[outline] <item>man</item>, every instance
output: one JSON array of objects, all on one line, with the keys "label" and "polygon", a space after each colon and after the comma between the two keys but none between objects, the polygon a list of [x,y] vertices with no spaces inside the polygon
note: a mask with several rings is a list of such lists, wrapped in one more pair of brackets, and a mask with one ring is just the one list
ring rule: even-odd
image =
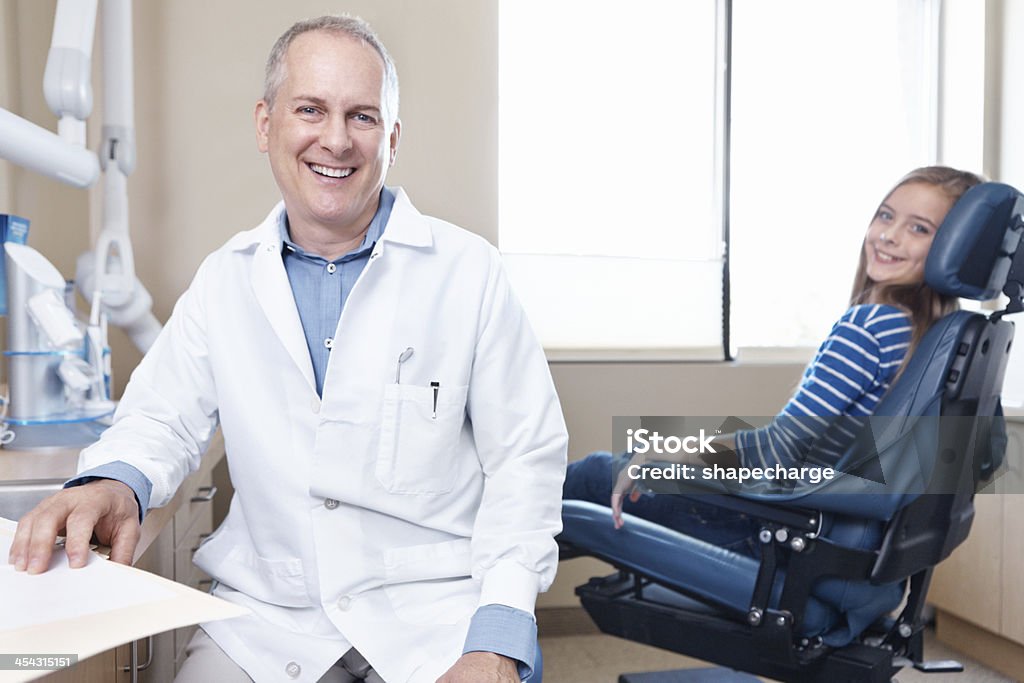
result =
[{"label": "man", "polygon": [[257,229],[239,233],[203,263],[155,345],[132,376],[112,427],[80,457],[80,478],[22,519],[10,555],[15,568],[36,572],[47,566],[55,534],[65,526],[71,566],[81,566],[92,533],[112,546],[112,560],[129,562],[139,536],[140,510],[166,504],[197,461],[220,423],[236,492],[226,521],[195,555],[196,563],[217,580],[215,595],[251,608],[252,616],[203,625],[178,680],[226,680],[509,681],[532,675],[536,632],[532,612],[536,595],[554,576],[567,437],[545,360],[510,290],[496,251],[480,238],[416,211],[403,191],[383,187],[400,139],[397,78],[389,55],[367,25],[353,18],[326,17],[296,24],[278,40],[268,62],[266,91],[255,112],[258,147],[267,155],[284,200]]}]

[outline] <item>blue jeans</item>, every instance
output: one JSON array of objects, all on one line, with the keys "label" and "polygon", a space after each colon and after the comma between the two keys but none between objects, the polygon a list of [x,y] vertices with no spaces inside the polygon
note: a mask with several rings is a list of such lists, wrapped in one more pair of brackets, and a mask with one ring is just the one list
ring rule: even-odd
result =
[{"label": "blue jeans", "polygon": [[[703,502],[698,498],[689,498],[676,495],[645,493],[635,503],[627,498],[624,502],[623,511],[717,546],[752,556],[758,555],[756,542],[759,526],[746,515]],[[607,452],[595,452],[578,461],[569,464],[563,490],[563,499],[581,500],[608,506],[615,480],[620,468],[626,464],[625,456],[616,457]]]}]

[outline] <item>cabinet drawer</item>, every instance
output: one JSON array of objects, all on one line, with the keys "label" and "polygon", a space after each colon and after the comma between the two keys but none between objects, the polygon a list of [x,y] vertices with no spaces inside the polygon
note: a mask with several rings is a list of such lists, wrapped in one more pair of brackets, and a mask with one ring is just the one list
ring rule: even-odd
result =
[{"label": "cabinet drawer", "polygon": [[[208,505],[200,511],[176,548],[174,554],[174,577],[176,581],[191,588],[205,592],[209,591],[209,583],[201,583],[209,580],[209,576],[193,564],[192,560],[194,554],[204,537],[211,532],[212,520],[212,508]],[[175,656],[181,655],[185,646],[194,632],[195,626],[176,629],[174,637],[175,642],[174,646]]]},{"label": "cabinet drawer", "polygon": [[217,490],[212,486],[210,474],[208,474],[198,480],[186,490],[185,499],[174,515],[174,544],[176,548],[181,545],[185,537],[200,518],[211,520],[207,523],[212,524],[213,504],[213,498]]},{"label": "cabinet drawer", "polygon": [[199,518],[195,519],[176,547],[174,553],[174,579],[178,582],[196,588],[192,580],[199,581],[193,577],[193,570],[197,570],[192,561],[194,555],[201,543],[212,532],[212,508],[206,506],[204,514],[200,514]]}]

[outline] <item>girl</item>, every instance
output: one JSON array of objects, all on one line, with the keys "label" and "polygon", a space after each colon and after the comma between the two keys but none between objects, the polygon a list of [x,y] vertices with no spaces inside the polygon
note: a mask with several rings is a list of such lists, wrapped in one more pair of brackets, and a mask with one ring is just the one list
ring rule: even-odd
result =
[{"label": "girl", "polygon": [[[776,417],[763,428],[716,437],[713,446],[728,453],[717,458],[718,464],[749,467],[834,466],[855,436],[847,421],[869,417],[900,371],[930,324],[957,308],[957,298],[938,294],[924,283],[924,265],[935,234],[950,208],[968,189],[982,181],[976,174],[934,165],[917,169],[903,177],[882,201],[865,234],[848,310],[840,318],[804,373],[800,387]],[[755,555],[757,526],[746,516],[689,498],[670,495],[641,495],[624,467],[608,453],[596,453],[569,465],[562,497],[604,504],[610,500],[616,529],[623,525],[621,512],[625,511],[719,546]],[[659,456],[657,460],[703,466],[708,463],[698,456],[684,454]]]}]

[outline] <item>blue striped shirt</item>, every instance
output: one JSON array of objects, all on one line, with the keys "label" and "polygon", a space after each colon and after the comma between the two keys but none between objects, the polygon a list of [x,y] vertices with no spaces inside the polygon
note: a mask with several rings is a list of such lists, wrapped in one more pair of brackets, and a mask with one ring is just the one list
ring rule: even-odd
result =
[{"label": "blue striped shirt", "polygon": [[805,371],[800,387],[778,415],[766,427],[736,433],[736,454],[744,467],[834,466],[854,439],[857,426],[873,413],[899,370],[909,349],[912,333],[911,319],[904,311],[890,305],[871,304],[853,306],[839,319]]}]

